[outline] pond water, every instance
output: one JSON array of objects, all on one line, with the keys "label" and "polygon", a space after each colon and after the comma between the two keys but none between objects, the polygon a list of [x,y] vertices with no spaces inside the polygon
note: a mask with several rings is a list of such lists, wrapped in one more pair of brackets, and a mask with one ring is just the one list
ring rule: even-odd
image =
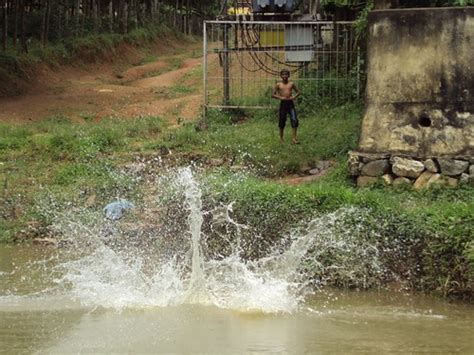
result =
[{"label": "pond water", "polygon": [[[474,353],[473,329],[474,306],[461,303],[451,303],[435,297],[388,292],[344,292],[324,289],[306,298],[297,308],[290,311],[267,312],[255,309],[249,311],[203,304],[170,304],[162,306],[157,303],[140,301],[116,304],[115,300],[123,295],[98,288],[88,288],[89,296],[84,299],[69,289],[58,288],[58,280],[61,276],[56,267],[71,256],[56,249],[34,246],[0,246],[0,353],[81,353],[85,352],[172,353],[260,353],[264,352],[315,353]],[[96,303],[90,302],[91,298],[101,300]],[[137,294],[136,298],[141,300],[141,295]]]},{"label": "pond water", "polygon": [[[186,222],[171,221],[170,225],[183,226],[185,231],[179,240],[179,234],[153,239],[141,238],[135,233],[131,239],[119,233],[117,221],[106,221],[102,217],[78,219],[78,212],[57,215],[55,227],[58,236],[65,236],[64,247],[54,248],[31,245],[0,246],[0,353],[23,353],[233,353],[385,353],[390,352],[413,353],[474,353],[473,332],[474,309],[472,305],[448,302],[432,297],[391,292],[342,292],[320,287],[315,293],[301,264],[308,250],[340,252],[340,256],[329,268],[352,275],[355,270],[364,277],[370,272],[384,272],[374,245],[361,243],[350,231],[342,234],[334,229],[335,222],[346,219],[348,211],[338,211],[313,219],[302,231],[293,233],[287,243],[271,250],[262,257],[247,260],[241,256],[240,231],[245,227],[232,220],[232,203],[215,215],[238,232],[232,237],[226,232],[223,237],[229,239],[231,247],[226,255],[204,255],[206,240],[201,240],[204,216],[199,185],[188,168],[180,171],[175,180],[182,189]],[[144,229],[140,221],[134,220],[130,227]],[[315,263],[319,262],[317,252],[310,256]],[[171,243],[178,249],[161,249]]]}]

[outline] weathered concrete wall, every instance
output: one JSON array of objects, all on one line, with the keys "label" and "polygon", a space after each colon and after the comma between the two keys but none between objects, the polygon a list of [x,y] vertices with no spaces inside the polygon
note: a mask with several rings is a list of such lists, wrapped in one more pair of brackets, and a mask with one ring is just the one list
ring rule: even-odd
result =
[{"label": "weathered concrete wall", "polygon": [[399,153],[420,158],[450,156],[474,156],[474,8],[432,8],[428,9],[385,10],[374,11],[369,14],[369,29],[367,102],[359,148],[361,152],[378,153]]}]

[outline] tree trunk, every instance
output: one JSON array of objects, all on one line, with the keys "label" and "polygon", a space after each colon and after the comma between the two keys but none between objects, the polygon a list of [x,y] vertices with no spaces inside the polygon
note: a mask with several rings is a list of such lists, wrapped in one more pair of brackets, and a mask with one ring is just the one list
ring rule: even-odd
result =
[{"label": "tree trunk", "polygon": [[41,46],[44,46],[45,42],[45,38],[44,38],[46,30],[46,15],[47,11],[46,10],[47,7],[46,2],[49,0],[42,0],[40,4],[41,14],[41,21],[40,40]]},{"label": "tree trunk", "polygon": [[113,12],[113,0],[110,0],[109,5],[109,32],[113,32],[114,15]]},{"label": "tree trunk", "polygon": [[6,51],[7,46],[8,28],[8,18],[7,14],[8,4],[7,0],[5,0],[1,2],[2,6],[2,46],[3,51]]},{"label": "tree trunk", "polygon": [[92,16],[94,33],[98,34],[98,7],[97,0],[91,0],[92,4]]},{"label": "tree trunk", "polygon": [[64,33],[66,37],[70,35],[70,30],[69,32],[70,26],[70,19],[71,15],[69,7],[66,5],[64,5],[64,24],[63,33]]},{"label": "tree trunk", "polygon": [[135,8],[136,24],[136,28],[143,25],[141,15],[141,4],[139,0],[135,0]]},{"label": "tree trunk", "polygon": [[191,35],[192,31],[191,30],[191,11],[190,0],[187,0],[186,11],[186,17],[187,17],[186,21],[187,25],[187,31],[188,35]]},{"label": "tree trunk", "polygon": [[122,23],[123,11],[124,4],[124,0],[118,0],[117,17],[118,24],[119,30],[119,32],[123,33]]},{"label": "tree trunk", "polygon": [[182,27],[182,31],[185,35],[187,32],[187,10],[185,0],[182,0],[181,5],[181,12],[182,24],[181,29]]},{"label": "tree trunk", "polygon": [[95,0],[96,6],[96,10],[97,24],[98,28],[97,32],[100,33],[102,29],[102,12],[101,10],[102,4],[101,0]]},{"label": "tree trunk", "polygon": [[21,52],[26,53],[28,53],[27,39],[26,36],[26,24],[25,5],[25,1],[27,0],[20,0],[20,15],[21,31],[20,36]]},{"label": "tree trunk", "polygon": [[127,33],[127,5],[125,1],[126,0],[119,0],[118,5],[118,17],[119,29],[120,33],[124,34]]},{"label": "tree trunk", "polygon": [[174,15],[173,20],[173,28],[176,29],[177,29],[177,20],[178,14],[179,0],[176,0]]},{"label": "tree trunk", "polygon": [[13,34],[12,43],[14,48],[16,49],[17,45],[18,29],[18,16],[19,0],[14,0],[14,23]]},{"label": "tree trunk", "polygon": [[155,14],[157,24],[158,23],[160,23],[161,17],[161,5],[159,0],[154,0]]},{"label": "tree trunk", "polygon": [[45,43],[47,43],[49,38],[50,23],[51,17],[51,1],[53,0],[49,0],[47,1],[46,20],[45,33],[44,37],[45,39]]},{"label": "tree trunk", "polygon": [[77,36],[78,36],[79,32],[79,26],[80,16],[79,11],[80,13],[80,0],[75,0],[74,5],[74,35]]},{"label": "tree trunk", "polygon": [[57,31],[56,35],[58,39],[62,39],[63,35],[63,16],[64,8],[65,8],[61,2],[59,0],[57,3]]},{"label": "tree trunk", "polygon": [[152,0],[145,0],[146,16],[146,21],[148,22],[152,22],[154,19],[153,8],[153,4]]},{"label": "tree trunk", "polygon": [[129,12],[129,8],[130,8],[128,3],[126,1],[124,5],[123,22],[123,32],[124,34],[128,33],[128,26]]},{"label": "tree trunk", "polygon": [[79,12],[81,16],[80,17],[80,30],[79,32],[80,36],[84,35],[85,31],[85,22],[88,17],[90,12],[89,9],[89,4],[87,0],[83,0],[81,1],[82,5],[82,11],[80,10]]}]

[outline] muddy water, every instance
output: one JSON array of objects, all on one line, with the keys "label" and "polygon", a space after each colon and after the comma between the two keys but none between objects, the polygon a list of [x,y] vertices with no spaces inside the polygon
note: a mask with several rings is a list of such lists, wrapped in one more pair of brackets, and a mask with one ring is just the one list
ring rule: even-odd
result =
[{"label": "muddy water", "polygon": [[474,323],[474,307],[466,304],[450,303],[433,297],[386,292],[344,292],[323,290],[310,297],[293,312],[266,313],[257,311],[247,312],[210,306],[185,304],[161,307],[146,304],[120,308],[86,305],[57,282],[61,274],[55,267],[70,256],[52,249],[21,246],[0,246],[0,353],[77,353],[81,352],[176,353],[248,353],[275,352],[298,353],[430,353],[474,353],[473,327]]}]

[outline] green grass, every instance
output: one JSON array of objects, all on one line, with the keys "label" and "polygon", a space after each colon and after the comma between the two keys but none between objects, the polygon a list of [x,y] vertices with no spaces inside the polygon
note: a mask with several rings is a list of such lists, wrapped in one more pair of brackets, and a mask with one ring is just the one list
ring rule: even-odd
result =
[{"label": "green grass", "polygon": [[80,124],[70,122],[66,117],[55,116],[40,122],[24,124],[0,124],[0,199],[2,203],[0,210],[0,240],[10,241],[27,222],[38,218],[34,211],[38,197],[46,191],[62,201],[83,200],[92,195],[97,195],[97,204],[119,196],[126,196],[134,191],[135,185],[130,177],[117,172],[117,165],[122,163],[121,154],[127,155],[130,150],[139,150],[144,141],[157,138],[166,127],[163,121],[158,117],[146,117],[135,119],[105,119],[98,123],[87,121]]},{"label": "green grass", "polygon": [[241,112],[235,112],[231,115],[221,111],[211,111],[209,119],[209,130],[197,133],[193,124],[185,125],[181,130],[168,133],[164,141],[148,147],[153,148],[164,145],[171,149],[183,152],[190,151],[198,151],[214,157],[219,157],[238,165],[244,165],[262,176],[277,176],[282,174],[299,172],[302,168],[309,167],[322,159],[335,159],[345,155],[347,151],[355,146],[357,142],[361,110],[355,103],[333,109],[322,110],[312,117],[300,117],[299,139],[300,145],[290,145],[290,138],[291,126],[286,129],[286,143],[280,145],[277,121],[277,112],[256,112],[248,114]]},{"label": "green grass", "polygon": [[148,54],[144,56],[139,63],[139,65],[142,65],[154,62],[158,60],[158,57],[156,55],[150,54]]},{"label": "green grass", "polygon": [[[262,236],[260,243],[274,244],[277,238],[290,229],[313,217],[342,208],[354,207],[361,211],[362,216],[355,221],[362,240],[375,231],[380,238],[376,241],[382,250],[391,250],[383,256],[387,264],[413,289],[439,292],[443,294],[470,297],[471,291],[472,273],[474,269],[474,189],[468,186],[452,189],[436,189],[417,191],[406,188],[387,187],[380,185],[369,188],[356,188],[348,177],[346,167],[347,151],[357,147],[362,113],[361,107],[356,104],[347,104],[336,107],[322,105],[318,108],[306,107],[300,118],[299,136],[301,144],[296,146],[289,144],[289,128],[286,133],[287,143],[279,144],[276,112],[211,111],[208,118],[208,130],[197,132],[193,124],[187,124],[179,130],[165,133],[164,140],[147,144],[145,149],[154,149],[165,146],[173,151],[219,159],[224,165],[233,167],[210,172],[205,180],[206,195],[209,200],[224,203],[234,202],[234,216],[237,221],[254,227]],[[334,164],[329,173],[318,181],[298,186],[287,186],[269,178],[277,177],[291,173],[300,173],[320,160],[332,160]],[[235,166],[245,174],[235,176]]]},{"label": "green grass", "polygon": [[155,89],[154,92],[158,98],[164,98],[169,99],[176,98],[194,93],[195,92],[195,88],[188,86],[178,84],[170,87],[163,87]]},{"label": "green grass", "polygon": [[[471,285],[474,267],[473,243],[474,239],[474,189],[469,187],[464,188],[417,191],[379,187],[361,189],[354,187],[345,174],[344,160],[342,161],[322,180],[298,186],[290,186],[258,178],[252,174],[236,175],[230,170],[224,169],[210,174],[204,179],[205,197],[214,203],[227,204],[233,202],[233,217],[237,222],[249,226],[251,230],[260,233],[259,246],[270,248],[277,244],[281,237],[295,227],[304,227],[308,220],[342,208],[357,208],[353,220],[341,221],[344,232],[356,233],[360,240],[377,237],[371,243],[379,247],[384,264],[393,272],[411,289],[423,291],[435,291],[441,294],[468,298],[472,296]],[[382,275],[364,275],[363,282],[350,284],[355,287],[377,286],[385,282]],[[244,243],[252,245],[255,235],[244,236]],[[332,278],[334,285],[351,286],[336,278]],[[311,271],[312,258],[306,268]]]},{"label": "green grass", "polygon": [[[101,206],[117,196],[136,196],[141,187],[126,174],[119,173],[119,166],[130,163],[136,155],[153,155],[165,148],[170,149],[175,157],[205,157],[200,161],[219,160],[220,168],[207,168],[203,185],[205,203],[234,203],[234,217],[237,221],[254,227],[262,237],[259,242],[271,246],[282,234],[314,217],[343,208],[355,207],[362,214],[353,221],[347,221],[363,240],[376,231],[380,237],[375,242],[390,252],[384,255],[385,261],[407,281],[412,289],[438,291],[446,295],[471,295],[470,285],[474,268],[474,189],[470,187],[416,191],[406,188],[392,188],[379,185],[369,188],[356,188],[348,177],[346,167],[347,151],[357,147],[363,108],[352,102],[341,106],[300,107],[299,145],[290,145],[290,128],[286,130],[286,144],[279,143],[276,111],[209,111],[207,131],[196,131],[194,123],[188,123],[177,129],[169,129],[159,117],[145,117],[137,119],[105,119],[97,123],[85,118],[80,124],[71,122],[67,117],[55,116],[40,122],[21,125],[0,124],[0,240],[11,241],[30,220],[39,220],[46,225],[52,221],[38,211],[39,201],[52,194],[58,202],[84,205],[90,196],[96,196],[96,206]],[[273,178],[304,171],[320,160],[332,160],[333,166],[326,175],[317,181],[297,186],[286,186]],[[190,88],[178,85],[172,89],[179,95]],[[248,245],[254,243],[250,235]]]}]

